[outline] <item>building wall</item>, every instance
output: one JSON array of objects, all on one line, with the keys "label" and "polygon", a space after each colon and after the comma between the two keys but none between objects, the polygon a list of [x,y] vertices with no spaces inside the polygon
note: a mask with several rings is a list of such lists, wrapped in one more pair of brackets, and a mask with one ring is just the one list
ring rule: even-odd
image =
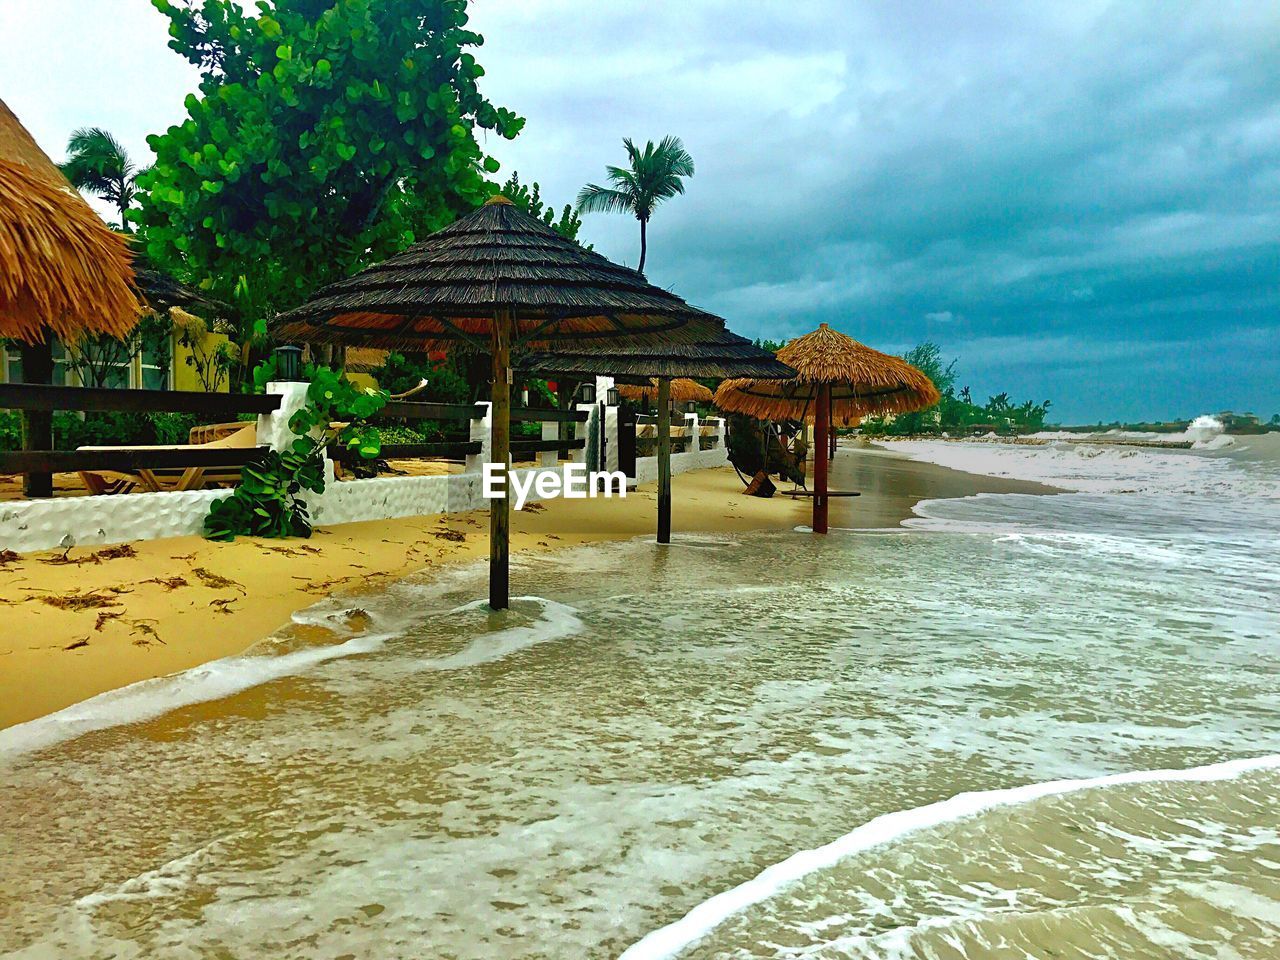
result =
[{"label": "building wall", "polygon": [[[171,367],[171,377],[172,389],[186,391],[206,392],[206,386],[201,382],[194,364],[188,362],[198,350],[210,356],[221,345],[229,342],[229,338],[223,334],[208,332],[203,336],[196,349],[179,343],[176,334],[173,339],[173,361]],[[225,378],[213,392],[226,393],[229,389],[229,378]]]},{"label": "building wall", "polygon": [[[205,386],[201,383],[195,367],[186,362],[196,350],[178,343],[178,339],[175,334],[171,339],[171,359],[169,369],[168,382],[162,385],[170,389],[205,392]],[[0,352],[0,382],[19,382],[17,366],[16,350],[6,349]],[[147,383],[143,373],[143,358],[135,357],[132,361],[128,376],[130,388],[139,389]],[[226,335],[211,332],[205,334],[197,349],[211,354],[220,345],[230,341]],[[71,386],[82,385],[74,370],[68,371],[64,377],[55,379]],[[225,378],[215,392],[228,392],[229,381]]]}]

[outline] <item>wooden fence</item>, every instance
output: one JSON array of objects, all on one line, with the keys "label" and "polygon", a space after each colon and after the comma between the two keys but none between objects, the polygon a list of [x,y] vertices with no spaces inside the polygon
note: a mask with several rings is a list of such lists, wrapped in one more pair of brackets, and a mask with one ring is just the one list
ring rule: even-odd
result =
[{"label": "wooden fence", "polygon": [[[0,384],[0,408],[50,414],[55,411],[152,413],[157,412],[193,413],[206,418],[275,413],[282,400],[277,394],[206,393],[187,391],[113,389],[21,384]],[[140,446],[106,450],[25,449],[18,451],[0,451],[0,474],[48,475],[55,472],[92,471],[102,470],[133,472],[140,469],[241,467],[261,459],[269,449],[264,446],[236,448],[183,445],[164,447]],[[437,420],[469,422],[484,418],[485,405],[390,401],[374,420]],[[460,459],[481,453],[482,443],[473,439],[383,445],[381,459],[445,458]],[[510,411],[513,422],[584,422],[588,414],[575,410],[519,408]],[[515,439],[510,446],[514,455],[583,449],[585,440]],[[346,463],[360,459],[356,453],[334,446],[328,451],[333,459]]]}]

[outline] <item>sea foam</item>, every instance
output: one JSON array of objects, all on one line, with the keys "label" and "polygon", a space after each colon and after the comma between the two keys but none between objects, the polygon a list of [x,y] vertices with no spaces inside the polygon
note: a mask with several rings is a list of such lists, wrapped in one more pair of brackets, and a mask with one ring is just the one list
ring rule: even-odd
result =
[{"label": "sea foam", "polygon": [[[398,635],[408,622],[402,617],[395,623],[382,623],[383,631],[351,637],[343,642],[276,653],[256,651],[217,660],[171,675],[139,682],[107,692],[48,715],[0,731],[0,763],[94,731],[145,721],[186,706],[222,699],[275,680],[305,673],[308,669],[326,661],[375,652]],[[577,633],[584,626],[571,606],[532,596],[515,599],[539,605],[543,613],[530,623],[482,634],[460,652],[420,663],[416,670],[455,670],[495,661],[531,646]],[[340,629],[343,612],[335,611],[332,600],[295,614],[294,622]],[[484,609],[484,600],[450,610],[451,615]]]},{"label": "sea foam", "polygon": [[723,922],[754,905],[770,899],[789,886],[818,871],[828,869],[852,855],[898,840],[912,833],[965,819],[998,807],[1028,803],[1048,797],[1094,789],[1159,782],[1206,782],[1232,779],[1254,771],[1280,769],[1280,754],[1226,761],[1194,768],[1128,772],[1082,779],[1068,779],[1029,784],[1016,787],[963,793],[928,805],[881,815],[823,846],[797,853],[763,871],[751,880],[702,902],[678,921],[651,932],[623,952],[618,960],[663,960],[671,958],[705,938]]},{"label": "sea foam", "polygon": [[383,645],[391,634],[367,634],[336,644],[304,648],[283,654],[248,653],[218,660],[168,676],[142,681],[107,692],[48,715],[0,731],[0,760],[17,757],[94,731],[148,720],[179,708],[223,698],[306,669],[329,660],[372,652]]}]

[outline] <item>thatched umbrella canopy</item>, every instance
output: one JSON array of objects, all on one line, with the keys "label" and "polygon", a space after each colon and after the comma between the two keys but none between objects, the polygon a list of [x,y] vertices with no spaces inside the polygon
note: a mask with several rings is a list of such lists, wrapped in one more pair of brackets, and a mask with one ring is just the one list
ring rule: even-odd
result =
[{"label": "thatched umbrella canopy", "polygon": [[[675,378],[670,381],[669,400],[680,405],[691,401],[697,403],[710,403],[713,397],[712,391],[696,381],[688,378]],[[652,403],[656,402],[659,390],[659,378],[651,378],[648,383],[641,385],[622,384],[617,388],[621,396],[627,399]]]},{"label": "thatched umbrella canopy", "polygon": [[715,404],[722,410],[743,413],[761,419],[813,420],[815,427],[814,458],[814,532],[826,534],[828,506],[827,473],[830,422],[833,416],[848,422],[868,415],[918,410],[932,406],[940,400],[939,392],[926,375],[900,358],[877,351],[823,324],[816,330],[793,341],[778,352],[778,359],[796,369],[798,375],[790,380],[771,381],[748,378],[724,381],[715,394]]},{"label": "thatched umbrella canopy", "polygon": [[130,255],[125,239],[110,229],[64,177],[0,100],[0,336],[32,344],[44,343],[50,334],[70,343],[87,334],[125,335],[136,323],[139,312]]},{"label": "thatched umbrella canopy", "polygon": [[651,378],[694,378],[752,377],[760,379],[795,376],[795,371],[749,340],[725,329],[708,328],[703,323],[693,323],[688,329],[699,334],[695,342],[663,344],[659,347],[631,344],[615,345],[605,349],[572,349],[560,348],[531,355],[521,364],[522,369],[544,375],[583,376],[612,376],[620,380],[643,384]]},{"label": "thatched umbrella canopy", "polygon": [[[53,372],[52,336],[72,344],[85,335],[100,334],[122,337],[135,326],[141,309],[134,291],[134,276],[125,239],[110,229],[71,185],[2,101],[0,101],[0,337],[19,341],[25,382],[49,384]],[[49,449],[52,445],[51,414],[43,411],[23,411],[23,449]],[[28,497],[46,497],[52,494],[52,474],[27,473],[24,479],[24,491]]]},{"label": "thatched umbrella canopy", "polygon": [[816,330],[792,341],[777,352],[778,360],[794,368],[798,374],[789,380],[740,378],[723,381],[715,394],[715,405],[723,410],[741,413],[761,419],[814,421],[818,396],[824,386],[830,390],[831,417],[848,423],[866,416],[913,411],[930,407],[941,399],[936,388],[926,375],[900,358],[877,351],[823,324]]},{"label": "thatched umbrella canopy", "polygon": [[213,317],[226,318],[232,309],[228,304],[206,296],[201,291],[180,282],[169,274],[154,267],[146,256],[134,250],[132,260],[137,290],[141,300],[157,313],[163,313],[175,307]]},{"label": "thatched umbrella canopy", "polygon": [[694,318],[722,326],[724,322],[649,282],[638,271],[618,265],[564,237],[499,194],[477,210],[398,255],[320,290],[310,301],[280,316],[275,331],[278,339],[422,351],[462,339],[487,352],[497,313],[509,313],[510,333],[513,343],[632,340],[638,343],[663,344],[690,338],[679,331]]},{"label": "thatched umbrella canopy", "polygon": [[[509,453],[510,348],[536,343],[627,340],[657,344],[696,338],[681,329],[695,320],[722,327],[723,322],[648,282],[640,272],[618,265],[565,238],[499,194],[475,211],[400,254],[319,291],[311,300],[280,317],[274,330],[278,339],[425,351],[457,339],[489,353],[492,359],[492,460],[501,467],[496,477],[505,485]],[[497,610],[508,606],[509,504],[504,496],[490,502],[490,605]]]}]

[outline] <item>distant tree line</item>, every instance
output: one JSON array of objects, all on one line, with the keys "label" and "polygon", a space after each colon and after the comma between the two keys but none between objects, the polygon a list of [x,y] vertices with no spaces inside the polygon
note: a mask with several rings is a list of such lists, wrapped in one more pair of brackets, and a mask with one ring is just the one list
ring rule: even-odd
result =
[{"label": "distant tree line", "polygon": [[[863,432],[872,435],[895,436],[947,433],[967,433],[980,430],[1002,433],[1028,433],[1043,429],[1050,401],[1017,403],[1006,391],[990,397],[985,404],[974,403],[969,386],[956,389],[958,358],[944,363],[939,345],[926,340],[904,354],[902,358],[929,376],[943,397],[935,406],[917,412],[868,418],[860,425]],[[757,339],[755,345],[775,353],[786,344],[781,341]]]},{"label": "distant tree line", "polygon": [[922,411],[883,417],[867,418],[862,425],[863,432],[874,435],[900,436],[921,434],[985,432],[989,430],[999,433],[1030,433],[1043,429],[1051,402],[1014,401],[1006,391],[989,397],[984,405],[974,402],[969,385],[956,390],[958,358],[944,363],[939,345],[926,340],[904,354],[902,358],[928,375],[943,396],[938,404]]}]

